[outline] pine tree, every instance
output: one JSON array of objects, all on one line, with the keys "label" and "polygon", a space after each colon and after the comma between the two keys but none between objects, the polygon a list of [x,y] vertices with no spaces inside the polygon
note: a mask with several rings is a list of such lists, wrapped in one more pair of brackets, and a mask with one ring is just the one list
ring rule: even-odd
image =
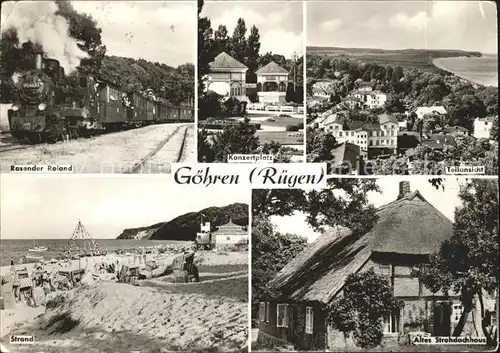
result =
[{"label": "pine tree", "polygon": [[232,46],[230,55],[234,58],[243,63],[246,63],[245,57],[247,45],[246,36],[246,32],[247,30],[245,22],[243,18],[239,18],[231,39],[231,46]]},{"label": "pine tree", "polygon": [[260,41],[260,36],[258,28],[254,24],[251,28],[249,38],[248,36],[246,51],[245,55],[246,59],[246,64],[249,69],[247,72],[247,82],[256,82],[255,72],[258,68],[258,62],[260,46],[261,46]]}]

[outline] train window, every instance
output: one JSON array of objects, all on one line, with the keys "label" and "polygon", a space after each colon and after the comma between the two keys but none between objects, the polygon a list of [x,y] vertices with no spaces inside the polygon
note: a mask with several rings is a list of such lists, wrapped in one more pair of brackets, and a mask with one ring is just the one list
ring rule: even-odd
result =
[{"label": "train window", "polygon": [[88,81],[87,83],[87,78],[83,76],[79,78],[79,84],[80,88],[84,88],[87,87]]}]

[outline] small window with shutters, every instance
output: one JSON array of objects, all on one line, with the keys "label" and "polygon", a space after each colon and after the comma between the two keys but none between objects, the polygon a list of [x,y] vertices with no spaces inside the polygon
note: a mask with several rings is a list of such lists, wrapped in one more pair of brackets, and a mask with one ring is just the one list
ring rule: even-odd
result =
[{"label": "small window with shutters", "polygon": [[286,304],[278,304],[277,307],[277,327],[288,327],[287,313],[287,309],[288,305]]},{"label": "small window with shutters", "polygon": [[313,308],[313,307],[306,307],[306,311],[305,320],[306,320],[305,325],[305,333],[308,334],[313,334],[314,313]]},{"label": "small window with shutters", "polygon": [[266,305],[266,316],[265,321],[269,323],[270,321],[271,323],[271,303],[267,302]]},{"label": "small window with shutters", "polygon": [[266,303],[262,302],[260,302],[259,313],[259,321],[263,321],[265,320],[266,308]]}]

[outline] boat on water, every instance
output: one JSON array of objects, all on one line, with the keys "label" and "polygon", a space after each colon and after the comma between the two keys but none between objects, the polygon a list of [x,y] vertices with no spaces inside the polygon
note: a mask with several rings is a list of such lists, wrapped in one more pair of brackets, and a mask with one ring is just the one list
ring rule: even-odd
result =
[{"label": "boat on water", "polygon": [[29,252],[43,252],[48,250],[49,249],[45,246],[36,246],[36,242],[34,239],[34,245],[33,247],[28,249]]}]

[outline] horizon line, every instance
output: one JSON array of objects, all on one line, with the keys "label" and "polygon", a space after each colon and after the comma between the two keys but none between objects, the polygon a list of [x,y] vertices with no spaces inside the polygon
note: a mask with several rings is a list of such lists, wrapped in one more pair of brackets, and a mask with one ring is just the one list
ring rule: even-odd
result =
[{"label": "horizon line", "polygon": [[472,53],[476,52],[479,53],[489,55],[499,55],[496,53],[488,52],[484,52],[479,50],[457,49],[432,49],[414,48],[416,47],[410,48],[387,48],[365,47],[342,47],[338,46],[318,45],[311,45],[306,45],[306,50],[312,47],[323,48],[327,48],[350,49],[359,49],[376,50],[395,51],[410,50],[433,51],[460,51]]}]

